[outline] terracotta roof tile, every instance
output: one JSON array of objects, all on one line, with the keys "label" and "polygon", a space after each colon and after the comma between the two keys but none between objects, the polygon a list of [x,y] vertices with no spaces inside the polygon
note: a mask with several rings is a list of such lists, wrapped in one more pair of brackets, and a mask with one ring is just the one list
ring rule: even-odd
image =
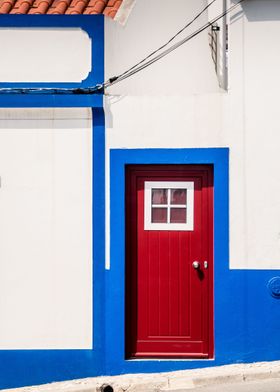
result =
[{"label": "terracotta roof tile", "polygon": [[16,0],[6,0],[2,2],[0,6],[0,13],[4,14],[9,13],[12,9],[12,8],[15,4]]},{"label": "terracotta roof tile", "polygon": [[122,3],[124,0],[0,0],[0,14],[65,14],[69,15],[80,14],[103,14],[113,19]]},{"label": "terracotta roof tile", "polygon": [[107,6],[104,11],[104,14],[109,17],[114,18],[122,2],[122,0],[109,0]]},{"label": "terracotta roof tile", "polygon": [[104,10],[107,4],[107,1],[105,0],[90,0],[88,4],[84,13],[85,14],[99,14],[103,13]]},{"label": "terracotta roof tile", "polygon": [[29,11],[29,14],[43,14],[47,13],[48,10],[51,4],[51,0],[35,0],[32,7]]},{"label": "terracotta roof tile", "polygon": [[69,6],[71,2],[71,0],[54,0],[49,8],[47,13],[50,14],[65,14],[65,13]]},{"label": "terracotta roof tile", "polygon": [[13,8],[10,12],[12,14],[27,14],[33,3],[33,0],[17,0]]},{"label": "terracotta roof tile", "polygon": [[87,6],[88,2],[88,0],[73,0],[71,4],[68,8],[65,14],[83,14],[84,11]]}]

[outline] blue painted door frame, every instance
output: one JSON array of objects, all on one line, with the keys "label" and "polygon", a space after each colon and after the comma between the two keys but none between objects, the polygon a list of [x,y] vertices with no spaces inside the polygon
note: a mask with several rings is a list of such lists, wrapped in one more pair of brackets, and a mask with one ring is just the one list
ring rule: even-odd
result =
[{"label": "blue painted door frame", "polygon": [[[266,283],[275,275],[279,275],[279,271],[235,270],[229,270],[229,148],[198,148],[196,149],[136,149],[112,150],[110,157],[110,215],[111,263],[110,270],[106,271],[106,349],[105,353],[106,363],[106,374],[113,374],[147,372],[159,372],[220,365],[232,363],[280,360],[280,341],[278,337],[280,328],[280,302],[269,294]],[[125,260],[125,166],[131,164],[212,164],[214,168],[214,360],[125,360]]]}]

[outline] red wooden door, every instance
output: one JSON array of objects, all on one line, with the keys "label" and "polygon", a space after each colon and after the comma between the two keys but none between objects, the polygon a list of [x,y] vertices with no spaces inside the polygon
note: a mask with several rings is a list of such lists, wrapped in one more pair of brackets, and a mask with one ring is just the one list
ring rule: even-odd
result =
[{"label": "red wooden door", "polygon": [[148,166],[128,166],[126,176],[126,345],[126,358],[213,358],[213,185],[212,166],[196,165]]}]

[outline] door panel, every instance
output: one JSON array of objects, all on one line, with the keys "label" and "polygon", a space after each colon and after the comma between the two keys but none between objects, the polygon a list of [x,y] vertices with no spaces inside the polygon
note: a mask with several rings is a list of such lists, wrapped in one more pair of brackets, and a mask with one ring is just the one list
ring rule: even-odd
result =
[{"label": "door panel", "polygon": [[[126,180],[126,358],[212,358],[213,352],[213,194],[212,166],[179,165],[163,166],[132,166],[127,168]],[[186,221],[190,215],[188,209],[193,207],[193,225],[188,225],[187,221],[183,225],[160,224],[161,229],[153,229],[153,225],[147,224],[147,208],[166,208],[163,220],[172,220],[171,216],[174,202],[179,206],[176,210],[175,220],[182,222],[182,215]],[[151,183],[155,189],[166,186],[166,191],[159,191],[167,196],[162,198],[156,197],[150,202],[151,193],[144,195]],[[185,193],[191,199],[191,184],[193,184],[194,203],[189,205],[181,195]],[[192,264],[195,260],[200,263],[200,269],[195,269]],[[186,191],[176,188],[176,183],[180,187],[186,186]],[[204,261],[208,262],[208,268],[204,268]],[[172,197],[177,191],[177,197]],[[186,208],[187,213],[181,211]]]}]

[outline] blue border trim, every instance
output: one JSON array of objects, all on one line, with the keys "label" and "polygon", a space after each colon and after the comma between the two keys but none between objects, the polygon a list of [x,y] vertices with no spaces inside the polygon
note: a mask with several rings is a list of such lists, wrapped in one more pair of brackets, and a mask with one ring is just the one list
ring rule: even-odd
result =
[{"label": "blue border trim", "polygon": [[104,15],[12,15],[0,15],[0,28],[38,28],[42,27],[53,28],[81,28],[88,34],[91,39],[92,47],[92,69],[86,79],[79,83],[6,83],[0,82],[0,88],[11,88],[30,87],[34,88],[38,87],[69,88],[82,88],[94,86],[103,82],[104,58]]},{"label": "blue border trim", "polygon": [[[170,361],[166,360],[124,360],[124,349],[125,345],[124,334],[125,328],[124,324],[125,314],[124,292],[125,284],[125,224],[124,220],[125,212],[125,166],[129,164],[214,164],[214,204],[219,205],[214,214],[215,227],[214,232],[214,252],[215,266],[224,264],[223,260],[228,260],[228,162],[229,150],[225,148],[215,149],[209,149],[152,149],[130,150],[112,150],[110,167],[111,193],[111,268],[106,274],[107,305],[106,310],[106,373],[113,374],[135,372],[156,372],[208,366],[215,361],[209,360],[180,361],[174,360]],[[114,323],[114,330],[109,326]],[[114,282],[118,282],[117,286]]]},{"label": "blue border trim", "polygon": [[104,366],[104,351],[105,333],[104,329],[105,319],[104,313],[105,303],[105,271],[104,267],[105,263],[105,118],[103,109],[94,108],[93,111],[93,234],[93,320],[93,348],[96,352],[96,358],[98,361],[98,367],[93,371],[97,374],[102,374]]},{"label": "blue border trim", "polygon": [[[280,360],[280,342],[279,338],[280,320],[280,308],[278,300],[271,297],[267,289],[267,283],[274,275],[279,275],[279,271],[229,270],[229,148],[198,148],[196,149],[150,149],[112,150],[110,157],[111,236],[111,269],[106,272],[106,291],[107,295],[105,312],[106,326],[106,374],[113,374],[169,371],[214,366],[232,363]],[[125,280],[125,167],[129,164],[212,164],[214,168],[214,308],[215,360],[124,360],[125,332],[125,304],[124,300]]]},{"label": "blue border trim", "polygon": [[[102,311],[104,304],[105,223],[105,130],[103,104],[103,95],[34,94],[30,95],[10,94],[0,94],[0,107],[5,108],[75,107],[91,107],[93,115],[93,237],[93,305],[93,349],[89,350],[0,350],[0,388],[10,388],[78,378],[91,377],[102,374],[104,366],[103,346],[104,342],[104,315]],[[11,84],[0,83],[0,87],[51,87],[62,88],[87,87],[104,81],[104,19],[103,15],[87,16],[58,16],[0,15],[0,27],[80,27],[85,30],[94,41],[92,45],[92,58],[94,69],[82,84],[36,84],[32,83],[24,84],[15,83]]]},{"label": "blue border trim", "polygon": [[65,94],[61,95],[51,94],[14,94],[8,93],[10,94],[0,94],[0,108],[29,108],[66,107],[94,107],[103,108],[103,95],[81,95]]},{"label": "blue border trim", "polygon": [[104,113],[102,108],[93,108],[93,220],[93,297],[93,350],[0,350],[0,389],[41,384],[56,381],[61,381],[79,378],[90,377],[96,376],[102,374],[104,367],[103,357],[104,349],[104,314],[103,310],[104,306],[104,281],[105,245],[105,142],[105,134]]}]

